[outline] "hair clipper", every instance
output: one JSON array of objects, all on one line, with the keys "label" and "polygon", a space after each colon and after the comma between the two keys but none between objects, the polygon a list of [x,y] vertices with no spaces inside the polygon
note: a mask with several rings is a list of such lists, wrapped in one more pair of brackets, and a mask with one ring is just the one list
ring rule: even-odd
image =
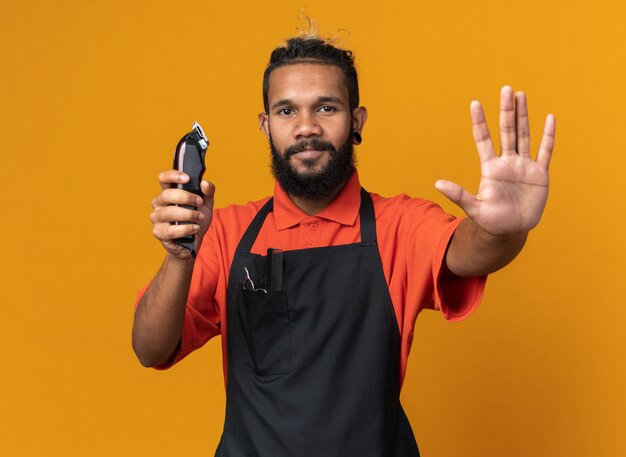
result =
[{"label": "hair clipper", "polygon": [[[172,184],[172,187],[179,188],[203,197],[200,185],[205,169],[205,155],[209,142],[201,126],[195,121],[192,127],[192,131],[183,136],[176,148],[174,159],[173,168],[185,173],[189,176],[189,181],[184,184]],[[174,240],[179,244],[191,251],[193,257],[196,257],[195,244],[195,236],[192,235]],[[198,207],[186,205],[179,205],[185,208],[196,210]],[[187,221],[173,222],[177,225],[192,223]]]}]

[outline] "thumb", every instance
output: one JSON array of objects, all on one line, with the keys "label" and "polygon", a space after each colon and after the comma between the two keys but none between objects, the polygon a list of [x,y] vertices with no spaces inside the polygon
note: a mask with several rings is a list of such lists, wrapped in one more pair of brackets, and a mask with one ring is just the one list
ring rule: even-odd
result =
[{"label": "thumb", "polygon": [[476,197],[457,184],[446,180],[438,180],[435,184],[436,189],[440,191],[445,196],[454,203],[463,209],[467,215],[471,218],[475,217],[477,212],[477,201]]},{"label": "thumb", "polygon": [[215,187],[213,183],[203,180],[200,185],[203,194],[204,204],[211,207],[213,206],[213,200],[215,192]]}]

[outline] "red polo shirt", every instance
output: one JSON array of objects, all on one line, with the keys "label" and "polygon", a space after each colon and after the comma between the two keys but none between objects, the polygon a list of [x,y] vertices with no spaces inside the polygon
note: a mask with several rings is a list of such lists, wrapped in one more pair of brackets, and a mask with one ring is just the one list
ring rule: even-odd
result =
[{"label": "red polo shirt", "polygon": [[[413,336],[413,327],[418,314],[424,309],[439,309],[448,321],[463,320],[478,306],[482,297],[486,278],[457,278],[443,268],[446,249],[455,229],[461,220],[447,214],[433,202],[401,195],[387,199],[371,192],[376,218],[377,239],[385,276],[401,335],[400,380],[403,381]],[[255,215],[268,198],[241,206],[236,205],[214,210],[213,221],[206,234],[195,265],[187,305],[181,342],[173,360],[156,368],[166,368],[174,364],[218,334],[222,335],[223,366],[225,378],[227,373],[226,302],[228,279],[232,260],[240,239]],[[274,191],[274,210],[268,215],[252,249],[253,253],[264,255],[269,247],[289,250],[340,245],[360,242],[360,183],[356,172],[329,206],[315,216],[309,216],[298,209],[280,186],[276,183]]]}]

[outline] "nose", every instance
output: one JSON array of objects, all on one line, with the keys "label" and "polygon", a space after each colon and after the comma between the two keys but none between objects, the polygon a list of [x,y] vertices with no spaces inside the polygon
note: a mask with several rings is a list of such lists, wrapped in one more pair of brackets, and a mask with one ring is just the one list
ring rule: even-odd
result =
[{"label": "nose", "polygon": [[304,112],[301,115],[297,121],[296,126],[294,130],[294,138],[306,138],[316,136],[321,136],[322,130],[313,114]]}]

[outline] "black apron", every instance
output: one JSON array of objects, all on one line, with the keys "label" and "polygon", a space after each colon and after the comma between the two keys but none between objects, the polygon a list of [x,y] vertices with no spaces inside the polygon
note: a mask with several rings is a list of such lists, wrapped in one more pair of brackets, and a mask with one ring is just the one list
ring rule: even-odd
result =
[{"label": "black apron", "polygon": [[[272,199],[258,212],[239,243],[230,271],[227,302],[228,310],[227,323],[228,364],[226,414],[223,434],[215,456],[225,457],[420,457],[409,422],[399,402],[399,372],[400,334],[386,283],[377,245],[374,209],[370,195],[362,188],[360,209],[361,243],[272,253],[262,256],[250,252],[267,214],[274,208]],[[243,284],[248,274],[257,289],[265,288],[267,292],[244,289]]]}]

